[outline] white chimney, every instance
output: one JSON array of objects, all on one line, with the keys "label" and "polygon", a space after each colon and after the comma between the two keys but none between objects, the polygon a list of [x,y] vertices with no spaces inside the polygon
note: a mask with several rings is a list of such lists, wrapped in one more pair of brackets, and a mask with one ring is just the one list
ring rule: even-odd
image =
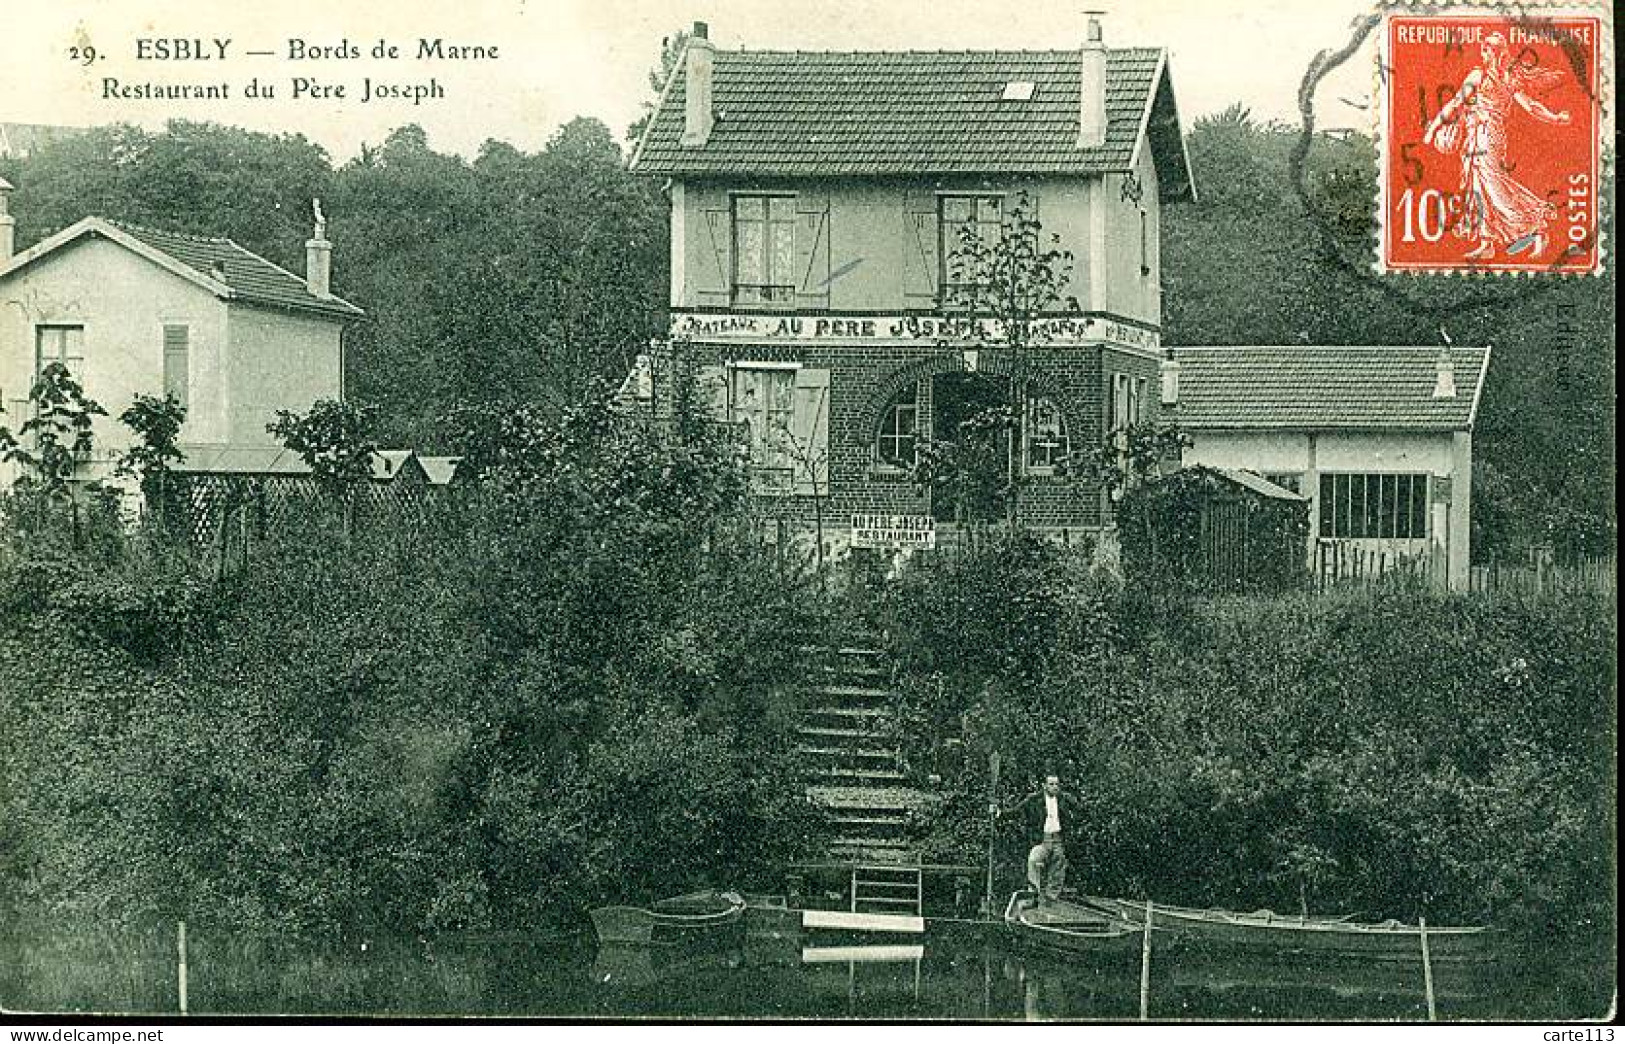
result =
[{"label": "white chimney", "polygon": [[1433,394],[1434,399],[1452,399],[1456,397],[1455,374],[1452,354],[1449,345],[1443,345],[1440,350],[1436,364],[1436,382]]},{"label": "white chimney", "polygon": [[1088,12],[1087,35],[1081,52],[1080,99],[1080,120],[1077,148],[1099,148],[1105,144],[1107,125],[1106,100],[1106,51],[1098,12]]},{"label": "white chimney", "polygon": [[695,22],[685,54],[685,121],[680,143],[684,146],[703,146],[708,142],[714,123],[713,106],[713,60],[715,48],[708,38],[708,28],[705,22]]},{"label": "white chimney", "polygon": [[1171,355],[1160,363],[1161,391],[1160,403],[1164,408],[1177,408],[1180,400],[1180,364]]},{"label": "white chimney", "polygon": [[306,241],[306,281],[309,291],[318,298],[327,298],[332,296],[330,288],[332,243],[326,239],[325,230],[326,222],[318,200],[313,200],[314,230],[312,238]]},{"label": "white chimney", "polygon": [[6,264],[13,257],[15,248],[15,219],[9,214],[9,196],[14,187],[5,179],[0,176],[0,265]]}]

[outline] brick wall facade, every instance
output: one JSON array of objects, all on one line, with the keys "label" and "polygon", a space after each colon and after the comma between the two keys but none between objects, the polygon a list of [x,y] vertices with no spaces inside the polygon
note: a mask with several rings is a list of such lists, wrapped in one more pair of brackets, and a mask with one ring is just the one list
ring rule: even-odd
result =
[{"label": "brick wall facade", "polygon": [[[830,371],[828,439],[829,475],[822,511],[827,529],[849,527],[852,514],[931,515],[930,493],[918,487],[908,472],[879,464],[875,445],[884,408],[912,384],[920,407],[919,436],[931,435],[933,377],[966,370],[960,354],[931,344],[865,345],[751,344],[678,341],[665,346],[654,366],[656,412],[668,412],[677,380],[696,379],[703,368],[755,362],[793,363]],[[1103,440],[1110,426],[1110,375],[1121,372],[1146,380],[1145,418],[1156,417],[1158,361],[1142,352],[1120,350],[1107,343],[1030,349],[1026,361],[1029,395],[1050,397],[1060,409],[1070,445],[1076,449]],[[1111,522],[1111,506],[1099,488],[1078,479],[1031,474],[1024,477],[1018,509],[1022,520],[1038,529],[1095,530]],[[759,496],[759,509],[768,517],[809,522],[816,513],[813,496],[775,493]],[[995,374],[1008,371],[1008,363],[998,351],[982,351],[977,369]]]}]

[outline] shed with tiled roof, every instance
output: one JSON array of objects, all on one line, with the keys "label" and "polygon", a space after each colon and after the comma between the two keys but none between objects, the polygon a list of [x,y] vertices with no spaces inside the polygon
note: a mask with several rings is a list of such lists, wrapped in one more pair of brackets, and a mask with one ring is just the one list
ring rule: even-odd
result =
[{"label": "shed with tiled roof", "polygon": [[[1471,431],[1490,354],[1488,348],[1442,349],[1425,346],[1285,346],[1182,347],[1172,350],[1179,367],[1178,419],[1181,426],[1193,430],[1265,429],[1311,431],[1385,430],[1424,431]],[[1441,360],[1448,365],[1450,395],[1441,394]]]}]

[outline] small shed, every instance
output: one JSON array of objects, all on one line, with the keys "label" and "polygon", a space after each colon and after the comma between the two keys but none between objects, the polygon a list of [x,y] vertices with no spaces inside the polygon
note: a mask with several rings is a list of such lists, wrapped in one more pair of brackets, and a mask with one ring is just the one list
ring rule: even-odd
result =
[{"label": "small shed", "polygon": [[1184,468],[1131,489],[1119,507],[1118,523],[1125,575],[1175,580],[1213,591],[1277,590],[1304,582],[1309,499],[1249,471],[1196,466]]}]

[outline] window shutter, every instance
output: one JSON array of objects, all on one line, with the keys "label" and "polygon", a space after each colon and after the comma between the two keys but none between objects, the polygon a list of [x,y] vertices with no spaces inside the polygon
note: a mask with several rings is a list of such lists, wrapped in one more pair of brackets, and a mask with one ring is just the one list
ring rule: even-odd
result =
[{"label": "window shutter", "polygon": [[939,254],[937,200],[933,192],[925,190],[909,190],[904,195],[903,264],[903,292],[906,306],[913,308],[934,308],[937,303],[937,287],[940,261]]},{"label": "window shutter", "polygon": [[727,197],[709,199],[700,211],[701,221],[697,247],[692,256],[692,289],[695,306],[702,308],[726,308],[731,302],[732,272],[731,250],[732,232],[732,217]]},{"label": "window shutter", "polygon": [[175,398],[182,408],[189,408],[189,327],[182,325],[166,325],[163,329],[163,383],[164,393]]},{"label": "window shutter", "polygon": [[730,420],[728,377],[726,368],[720,365],[699,367],[696,379],[696,404],[701,416],[714,421],[726,422]]},{"label": "window shutter", "polygon": [[794,389],[794,407],[791,432],[794,443],[794,492],[801,495],[828,494],[829,452],[828,445],[830,370],[803,368],[796,371]]},{"label": "window shutter", "polygon": [[800,308],[828,308],[830,301],[830,285],[829,199],[824,191],[804,192],[797,196],[797,216],[795,238],[797,284],[795,304]]}]

